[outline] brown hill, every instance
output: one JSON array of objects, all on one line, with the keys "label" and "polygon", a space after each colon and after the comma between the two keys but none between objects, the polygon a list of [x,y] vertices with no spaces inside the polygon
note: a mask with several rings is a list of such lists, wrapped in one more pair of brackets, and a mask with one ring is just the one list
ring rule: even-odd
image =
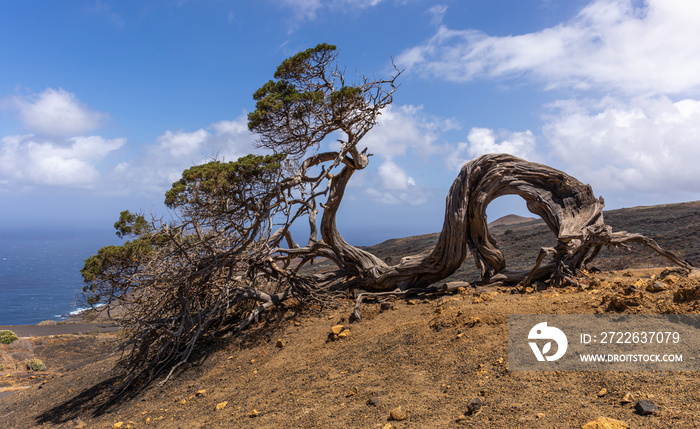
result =
[{"label": "brown hill", "polygon": [[513,225],[531,221],[537,219],[533,217],[525,217],[513,214],[509,214],[489,223],[488,225],[489,227],[504,226]]},{"label": "brown hill", "polygon": [[[115,358],[102,353],[110,348],[102,334],[24,339],[21,344],[0,345],[8,380],[22,377],[27,388],[0,400],[2,427],[177,428],[285,428],[346,427],[379,428],[445,428],[578,427],[601,416],[617,419],[637,428],[700,427],[699,372],[577,372],[509,371],[508,366],[508,314],[676,313],[700,313],[700,283],[697,277],[685,278],[674,273],[663,277],[664,290],[649,293],[643,286],[658,281],[666,261],[643,249],[606,251],[597,265],[605,271],[581,278],[581,287],[551,288],[541,291],[470,287],[442,297],[417,297],[364,304],[362,322],[348,324],[352,302],[341,302],[337,308],[318,311],[288,307],[237,338],[222,338],[204,347],[199,359],[162,387],[155,383],[138,395],[99,412],[97,407],[110,391],[110,370]],[[610,211],[604,215],[613,228],[645,233],[697,265],[700,261],[700,202]],[[540,246],[552,239],[539,220],[496,227],[492,230],[513,265],[525,264],[534,259]],[[390,260],[428,248],[436,235],[390,240],[369,249]],[[34,379],[16,363],[31,356],[41,357],[50,369],[41,379]],[[634,411],[634,400],[650,400],[661,410],[649,416]],[[351,335],[329,342],[330,328],[341,323]],[[453,278],[475,279],[470,260]],[[470,412],[471,401],[481,401],[481,409]],[[85,359],[88,348],[93,359]]]}]

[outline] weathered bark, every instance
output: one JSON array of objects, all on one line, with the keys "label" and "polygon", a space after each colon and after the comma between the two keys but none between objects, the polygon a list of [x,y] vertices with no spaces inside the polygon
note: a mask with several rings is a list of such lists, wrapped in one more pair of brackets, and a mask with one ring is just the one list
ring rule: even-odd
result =
[{"label": "weathered bark", "polygon": [[[567,279],[595,257],[603,245],[620,246],[633,242],[644,244],[681,267],[691,269],[690,265],[663,249],[654,241],[641,235],[624,232],[614,232],[604,222],[602,211],[604,204],[603,199],[595,197],[590,187],[563,172],[544,165],[526,161],[507,154],[488,154],[466,163],[450,189],[446,202],[445,219],[438,241],[433,251],[429,255],[404,258],[400,264],[393,266],[377,265],[362,278],[360,288],[369,291],[384,291],[426,287],[453,274],[462,264],[470,252],[473,256],[484,283],[500,281],[515,283],[521,282],[528,283],[536,279],[550,279],[555,282]],[[510,271],[506,269],[506,260],[487,228],[486,208],[493,199],[514,193],[525,199],[529,211],[541,217],[556,237],[557,243],[554,247],[541,249],[536,265],[529,271]],[[547,256],[553,257],[549,263],[542,264]],[[336,234],[334,223],[332,228]]]}]

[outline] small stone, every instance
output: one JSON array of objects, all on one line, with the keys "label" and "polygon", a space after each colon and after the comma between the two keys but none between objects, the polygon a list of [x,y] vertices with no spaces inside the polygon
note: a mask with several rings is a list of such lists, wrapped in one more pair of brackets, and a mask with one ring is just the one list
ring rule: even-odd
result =
[{"label": "small stone", "polygon": [[383,311],[388,311],[392,309],[392,304],[387,302],[380,304],[380,310]]},{"label": "small stone", "polygon": [[468,403],[467,408],[466,415],[470,416],[478,414],[481,410],[482,409],[483,401],[480,397],[475,397]]},{"label": "small stone", "polygon": [[379,397],[371,397],[371,398],[367,400],[367,405],[376,406],[380,405],[381,401],[381,398]]},{"label": "small stone", "polygon": [[663,279],[664,283],[669,284],[667,285],[672,285],[676,284],[679,280],[679,277],[674,275],[669,275]]},{"label": "small stone", "polygon": [[229,402],[225,401],[217,404],[216,403],[215,410],[218,411],[226,407],[228,403]]},{"label": "small stone", "polygon": [[638,414],[643,415],[648,415],[656,413],[661,410],[651,401],[643,400],[638,400],[634,407]]},{"label": "small stone", "polygon": [[598,397],[602,397],[605,396],[608,392],[606,388],[602,388],[597,394]]},{"label": "small stone", "polygon": [[385,424],[382,428],[383,429],[392,429],[393,427],[394,426],[390,423]]},{"label": "small stone", "polygon": [[467,323],[468,326],[472,327],[481,322],[481,319],[478,317],[471,317],[469,321]]},{"label": "small stone", "polygon": [[536,416],[536,418],[540,419],[545,417],[545,414],[543,413],[537,413]]},{"label": "small stone", "polygon": [[633,394],[631,392],[627,392],[621,401],[622,404],[625,404],[635,402],[635,398]]},{"label": "small stone", "polygon": [[114,424],[113,423],[112,429],[118,429],[122,427],[123,426],[123,422],[121,421],[119,422],[118,422]]},{"label": "small stone", "polygon": [[181,405],[181,406],[186,404],[187,400],[185,399],[183,399],[179,401],[179,405]]},{"label": "small stone", "polygon": [[412,300],[408,300],[407,303],[407,305],[415,305],[417,304],[416,300],[410,299]]},{"label": "small stone", "polygon": [[351,333],[349,329],[346,329],[337,335],[339,339],[340,338],[344,338],[347,337],[351,335]]},{"label": "small stone", "polygon": [[627,271],[622,274],[623,277],[632,277],[632,273],[629,271]]},{"label": "small stone", "polygon": [[302,324],[298,321],[294,321],[294,326],[299,326]]},{"label": "small stone", "polygon": [[653,292],[659,292],[667,290],[668,288],[665,283],[658,281],[655,282],[650,284],[646,287],[646,291]]},{"label": "small stone", "polygon": [[258,416],[260,413],[255,408],[249,415],[249,417],[253,418]]},{"label": "small stone", "polygon": [[344,327],[343,325],[336,325],[331,328],[331,333],[337,335],[341,333],[343,331]]},{"label": "small stone", "polygon": [[406,419],[407,415],[406,411],[401,408],[403,407],[399,406],[390,411],[390,417],[392,420],[401,421]]},{"label": "small stone", "polygon": [[285,341],[281,339],[278,339],[276,343],[276,347],[279,348],[283,348],[285,345]]},{"label": "small stone", "polygon": [[606,417],[598,417],[597,419],[588,422],[582,426],[582,429],[630,429],[630,425],[623,421],[618,420]]},{"label": "small stone", "polygon": [[207,390],[205,389],[201,389],[196,392],[196,396],[205,396],[207,394]]}]

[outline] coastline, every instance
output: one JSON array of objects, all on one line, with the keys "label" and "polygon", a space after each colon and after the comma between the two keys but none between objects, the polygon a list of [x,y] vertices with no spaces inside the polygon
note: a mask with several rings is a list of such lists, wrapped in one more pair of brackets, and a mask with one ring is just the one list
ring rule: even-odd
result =
[{"label": "coastline", "polygon": [[19,338],[28,337],[35,337],[74,334],[74,335],[85,334],[113,332],[121,329],[120,325],[112,322],[104,323],[69,323],[50,325],[8,325],[0,326],[0,330],[9,330],[14,332]]},{"label": "coastline", "polygon": [[[80,309],[64,316],[66,318],[60,321],[46,320],[50,323],[41,322],[37,324],[5,325],[0,325],[0,330],[9,330],[15,332],[19,338],[75,334],[73,335],[85,334],[106,333],[121,330],[122,328],[115,320],[109,317],[109,312],[105,312],[106,306],[101,305],[96,309]],[[111,311],[119,312],[117,304],[110,307]]]}]

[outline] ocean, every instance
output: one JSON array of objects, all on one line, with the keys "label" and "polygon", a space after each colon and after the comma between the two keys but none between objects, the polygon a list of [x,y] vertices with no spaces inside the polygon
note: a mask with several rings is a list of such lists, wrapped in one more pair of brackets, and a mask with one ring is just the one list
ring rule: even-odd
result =
[{"label": "ocean", "polygon": [[67,229],[19,230],[2,228],[0,232],[0,325],[14,325],[35,324],[45,320],[61,320],[81,310],[77,298],[83,288],[83,281],[79,271],[83,266],[85,259],[96,253],[100,247],[110,244],[118,244],[119,240],[115,235],[113,230],[71,230]]}]

